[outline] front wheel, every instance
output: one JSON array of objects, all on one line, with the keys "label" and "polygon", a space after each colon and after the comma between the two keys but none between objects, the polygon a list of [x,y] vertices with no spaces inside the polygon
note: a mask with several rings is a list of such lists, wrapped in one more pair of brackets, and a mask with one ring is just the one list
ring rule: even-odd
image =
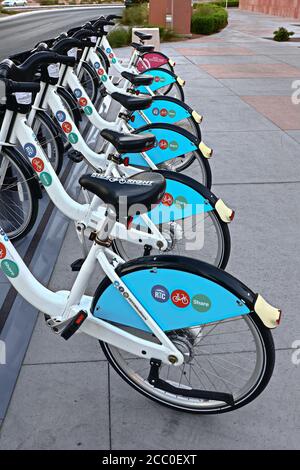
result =
[{"label": "front wheel", "polygon": [[[275,350],[271,332],[263,324],[255,313],[198,327],[171,331],[168,336],[171,340],[185,355],[185,361],[182,366],[177,367],[164,365],[160,368],[159,377],[171,385],[185,390],[186,396],[169,392],[153,387],[148,380],[150,369],[150,361],[125,352],[118,348],[100,342],[103,351],[109,362],[114,369],[129,385],[149,399],[176,410],[201,414],[214,414],[228,412],[246,405],[260,395],[267,385],[272,375],[275,361]],[[201,389],[232,394],[235,403],[231,405],[212,400],[197,399],[187,394],[190,389]]]},{"label": "front wheel", "polygon": [[32,172],[28,170],[28,167],[22,156],[13,148],[7,148],[3,147],[0,153],[0,225],[11,240],[17,240],[23,238],[32,228],[36,220],[38,212],[38,197],[39,185]]}]

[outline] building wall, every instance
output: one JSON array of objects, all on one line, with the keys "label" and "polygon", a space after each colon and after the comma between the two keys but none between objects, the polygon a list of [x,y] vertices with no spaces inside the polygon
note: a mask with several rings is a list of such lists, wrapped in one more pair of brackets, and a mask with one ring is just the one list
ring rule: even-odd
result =
[{"label": "building wall", "polygon": [[259,12],[279,16],[284,16],[289,17],[300,18],[300,0],[240,0],[240,9],[249,10],[255,12]]}]

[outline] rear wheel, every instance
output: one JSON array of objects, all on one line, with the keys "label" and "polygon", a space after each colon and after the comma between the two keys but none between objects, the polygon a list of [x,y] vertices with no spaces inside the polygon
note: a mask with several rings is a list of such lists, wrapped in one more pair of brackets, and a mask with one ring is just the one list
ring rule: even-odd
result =
[{"label": "rear wheel", "polygon": [[[157,222],[156,226],[168,242],[167,254],[186,256],[204,261],[225,270],[230,255],[231,243],[228,225],[222,221],[217,211],[210,204],[214,200],[218,200],[208,189],[187,176],[168,171],[160,170],[167,182],[165,197],[156,210],[169,210],[170,218],[164,219],[162,224]],[[125,260],[133,259],[145,254],[144,246],[118,239],[114,239],[114,250]],[[133,228],[143,231],[147,227],[139,225],[138,221],[132,224]],[[152,248],[151,255],[161,254],[161,250]],[[192,207],[192,212],[185,212],[185,206],[188,210]],[[210,206],[210,210],[206,211],[206,204]]]},{"label": "rear wheel", "polygon": [[45,112],[37,111],[33,124],[33,130],[38,140],[44,151],[45,155],[51,164],[56,173],[59,174],[61,170],[63,162],[64,152],[64,147],[61,135],[53,122],[49,116]]},{"label": "rear wheel", "polygon": [[21,156],[13,149],[2,148],[0,155],[0,225],[9,237],[11,239],[17,240],[23,238],[31,229],[35,223],[38,211],[38,199],[35,193],[34,185],[39,185],[32,173],[29,173],[25,163],[22,164]]},{"label": "rear wheel", "polygon": [[[266,387],[272,375],[275,361],[275,350],[271,332],[263,324],[255,313],[202,326],[173,331],[168,334],[169,338],[184,355],[185,361],[182,366],[176,367],[163,364],[159,372],[159,378],[176,387],[184,390],[187,396],[182,396],[178,393],[167,392],[151,385],[148,380],[150,369],[150,361],[133,355],[118,348],[100,342],[103,351],[109,362],[116,372],[133,388],[148,398],[176,410],[201,414],[214,414],[227,412],[244,406],[255,399]],[[187,394],[190,389],[197,389],[229,393],[233,395],[235,405],[229,405],[219,401],[199,399]],[[141,337],[150,341],[154,341],[152,334],[143,332]],[[138,336],[138,330],[132,329],[128,331]]]},{"label": "rear wheel", "polygon": [[88,63],[84,62],[83,62],[79,73],[78,78],[80,81],[88,96],[93,103],[95,103],[97,99],[98,94],[98,90],[100,86],[98,77],[94,70]]}]

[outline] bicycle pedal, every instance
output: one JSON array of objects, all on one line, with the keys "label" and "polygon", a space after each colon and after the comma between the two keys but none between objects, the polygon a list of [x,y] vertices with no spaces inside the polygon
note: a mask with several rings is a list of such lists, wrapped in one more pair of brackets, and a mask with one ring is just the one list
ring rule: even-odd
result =
[{"label": "bicycle pedal", "polygon": [[81,268],[85,260],[85,258],[80,258],[76,260],[69,266],[71,266],[71,270],[74,272],[76,272],[80,271]]},{"label": "bicycle pedal", "polygon": [[67,156],[69,159],[75,163],[79,163],[83,161],[83,157],[81,153],[78,151],[73,149],[68,151]]},{"label": "bicycle pedal", "polygon": [[60,336],[66,340],[67,340],[80,328],[83,322],[84,322],[88,315],[86,311],[80,310],[76,315],[68,324],[63,330]]}]

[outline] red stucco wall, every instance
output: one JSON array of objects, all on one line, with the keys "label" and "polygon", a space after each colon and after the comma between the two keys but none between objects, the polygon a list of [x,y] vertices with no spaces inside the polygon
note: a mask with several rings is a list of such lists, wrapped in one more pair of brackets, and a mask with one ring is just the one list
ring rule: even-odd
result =
[{"label": "red stucco wall", "polygon": [[292,17],[296,18],[300,18],[300,0],[240,0],[240,9],[249,10],[251,11],[280,16]]}]

